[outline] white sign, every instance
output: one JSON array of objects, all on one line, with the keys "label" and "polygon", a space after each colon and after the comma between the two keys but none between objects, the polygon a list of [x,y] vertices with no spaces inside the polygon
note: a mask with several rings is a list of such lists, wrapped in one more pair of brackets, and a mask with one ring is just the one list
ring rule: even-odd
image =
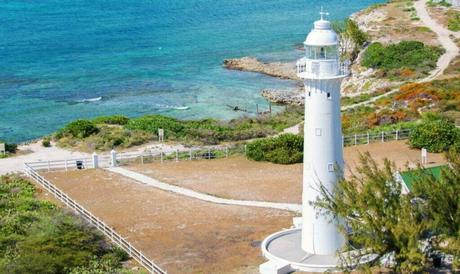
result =
[{"label": "white sign", "polygon": [[160,128],[158,129],[158,133],[159,141],[162,142],[163,142],[164,138],[164,129]]},{"label": "white sign", "polygon": [[5,149],[5,144],[4,143],[0,143],[0,153],[1,153],[5,154],[6,148]]},{"label": "white sign", "polygon": [[422,148],[421,153],[422,161],[422,165],[426,165],[428,162],[427,156],[428,156],[427,150],[424,148]]}]

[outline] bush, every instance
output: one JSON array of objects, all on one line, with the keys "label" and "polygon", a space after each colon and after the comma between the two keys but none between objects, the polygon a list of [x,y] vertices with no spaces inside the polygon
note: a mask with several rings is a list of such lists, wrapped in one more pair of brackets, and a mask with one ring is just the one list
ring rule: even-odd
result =
[{"label": "bush", "polygon": [[[101,234],[73,215],[67,214],[50,202],[35,199],[35,187],[29,182],[16,176],[1,176],[0,181],[1,204],[0,209],[0,273],[69,273],[70,269],[89,266],[92,260],[104,261],[105,258],[110,258],[112,268],[119,267],[126,257],[104,240]],[[96,273],[109,273],[102,271]],[[118,271],[110,272],[111,273],[118,273]]]},{"label": "bush", "polygon": [[66,135],[69,135],[79,139],[82,139],[90,136],[99,132],[99,130],[96,126],[94,122],[87,120],[80,119],[70,123],[64,127],[64,128],[57,132],[56,137],[60,138]]},{"label": "bush", "polygon": [[422,42],[414,41],[403,41],[397,44],[391,44],[387,46],[377,42],[370,45],[364,53],[362,61],[362,65],[370,68],[381,69],[387,73],[391,72],[395,74],[401,74],[401,72],[407,72],[408,70],[417,71],[422,73],[426,73],[436,67],[436,63],[439,57],[442,53],[441,49],[424,45]]},{"label": "bush", "polygon": [[129,122],[129,118],[125,116],[121,115],[114,115],[110,116],[103,116],[93,119],[93,121],[95,124],[99,124],[118,125],[125,125]]},{"label": "bush", "polygon": [[145,116],[129,120],[125,127],[131,130],[140,130],[149,132],[154,134],[158,134],[158,129],[163,128],[165,131],[165,135],[169,135],[174,136],[181,134],[184,129],[183,124],[178,120],[174,118],[158,115],[147,115]]},{"label": "bush", "polygon": [[301,136],[290,134],[284,134],[277,137],[268,138],[255,141],[251,143],[247,146],[246,155],[249,159],[256,161],[267,161],[278,164],[288,164],[301,163],[303,159],[303,137]]},{"label": "bush", "polygon": [[49,137],[44,137],[46,138],[43,138],[42,142],[42,146],[45,147],[51,147],[51,141]]},{"label": "bush", "polygon": [[446,151],[460,143],[460,130],[456,128],[454,124],[447,119],[436,116],[429,115],[423,118],[421,123],[416,126],[411,132],[409,142],[411,147],[420,149],[425,148],[430,152],[441,152]]},{"label": "bush", "polygon": [[5,152],[14,154],[15,153],[17,152],[17,149],[18,145],[17,144],[9,143],[5,142],[0,140],[0,143],[4,143],[5,145]]}]

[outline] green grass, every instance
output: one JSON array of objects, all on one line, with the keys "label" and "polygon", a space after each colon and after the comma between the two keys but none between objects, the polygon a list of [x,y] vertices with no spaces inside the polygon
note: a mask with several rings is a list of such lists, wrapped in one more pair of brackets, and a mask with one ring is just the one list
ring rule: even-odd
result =
[{"label": "green grass", "polygon": [[127,259],[127,255],[119,249],[106,242],[102,235],[75,216],[64,211],[51,202],[40,200],[35,197],[36,191],[34,186],[29,182],[19,177],[13,176],[1,176],[0,182],[0,273],[118,273],[123,272],[121,263]]}]

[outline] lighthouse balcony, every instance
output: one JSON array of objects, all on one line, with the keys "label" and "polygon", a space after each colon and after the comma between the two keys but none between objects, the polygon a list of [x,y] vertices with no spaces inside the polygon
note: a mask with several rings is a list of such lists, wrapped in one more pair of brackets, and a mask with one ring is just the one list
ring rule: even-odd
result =
[{"label": "lighthouse balcony", "polygon": [[320,60],[316,59],[309,59],[305,57],[299,60],[298,60],[296,65],[297,69],[297,77],[304,79],[325,79],[340,78],[345,77],[349,75],[349,64],[340,62],[336,59],[324,59]]}]

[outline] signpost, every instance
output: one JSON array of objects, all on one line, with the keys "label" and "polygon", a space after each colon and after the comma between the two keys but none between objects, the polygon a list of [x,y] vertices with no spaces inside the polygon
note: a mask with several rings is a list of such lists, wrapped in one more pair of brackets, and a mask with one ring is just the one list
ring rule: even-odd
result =
[{"label": "signpost", "polygon": [[422,165],[426,165],[428,162],[428,157],[427,159],[428,155],[427,150],[424,148],[422,148],[421,153],[421,161]]},{"label": "signpost", "polygon": [[6,153],[6,147],[5,143],[0,143],[0,154],[1,152],[4,156]]},{"label": "signpost", "polygon": [[163,142],[164,140],[164,129],[160,128],[158,130],[158,134],[159,142]]}]

